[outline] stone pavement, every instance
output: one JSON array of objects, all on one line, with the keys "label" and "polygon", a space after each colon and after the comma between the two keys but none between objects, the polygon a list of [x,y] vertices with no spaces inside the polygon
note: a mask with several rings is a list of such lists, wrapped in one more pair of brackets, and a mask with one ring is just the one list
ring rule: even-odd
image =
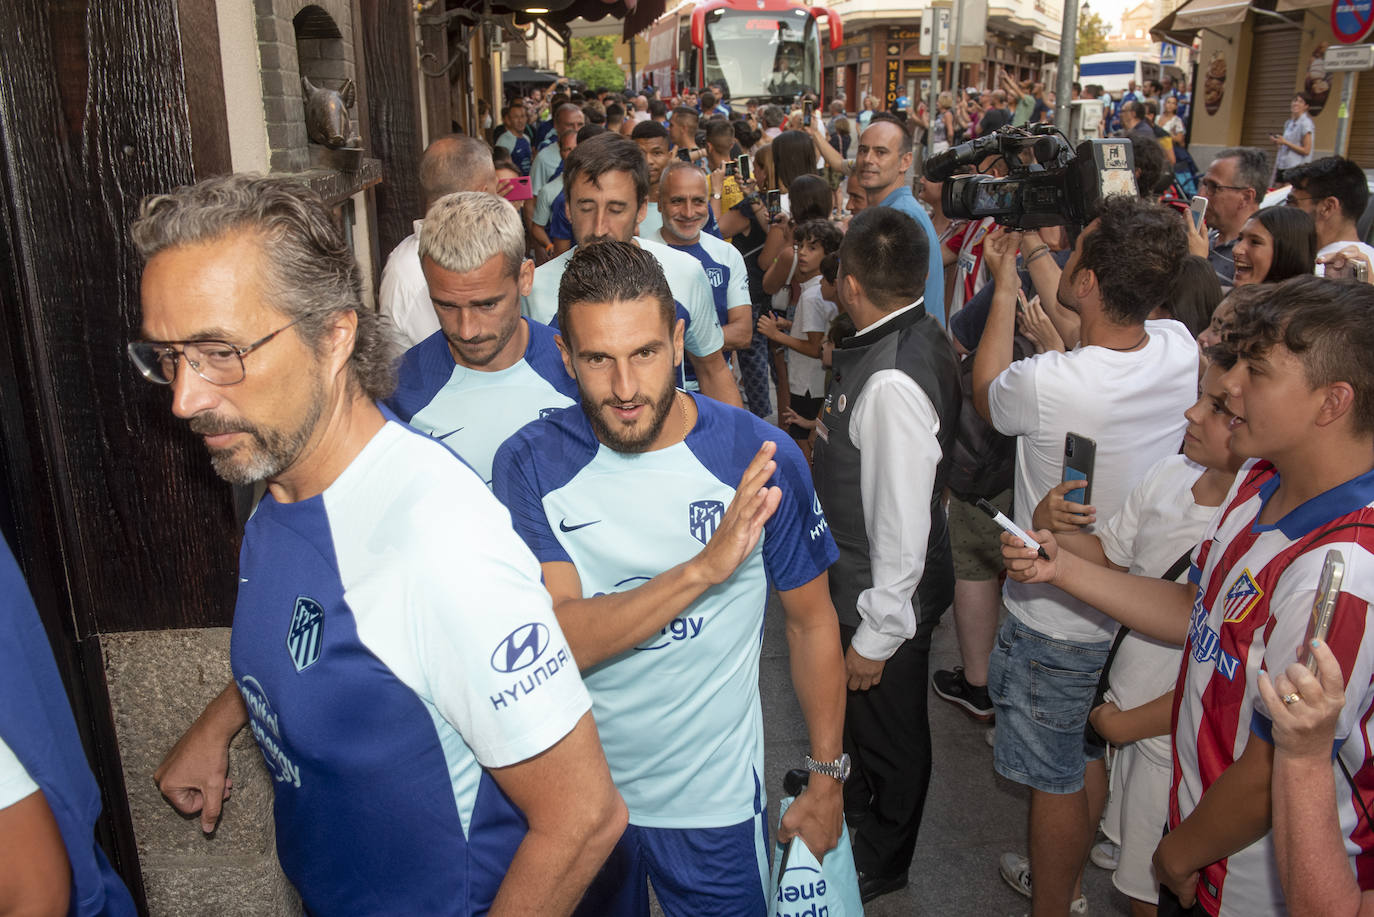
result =
[{"label": "stone pavement", "polygon": [[[927,915],[946,917],[977,917],[1025,914],[1030,901],[1012,890],[998,875],[997,860],[1006,850],[1024,853],[1029,792],[995,774],[992,768],[992,749],[985,743],[986,728],[931,693],[929,702],[934,754],[933,778],[907,889],[873,900],[865,910],[868,917]],[[770,798],[770,824],[775,829],[782,774],[801,763],[807,747],[804,725],[792,691],[781,608],[775,597],[770,604],[765,632],[760,676],[765,728],[767,786]],[[1130,914],[1128,900],[1111,885],[1110,874],[1089,863],[1085,882],[1090,914],[1100,917]],[[934,637],[931,668],[947,668],[960,663],[950,614],[946,614]]]}]

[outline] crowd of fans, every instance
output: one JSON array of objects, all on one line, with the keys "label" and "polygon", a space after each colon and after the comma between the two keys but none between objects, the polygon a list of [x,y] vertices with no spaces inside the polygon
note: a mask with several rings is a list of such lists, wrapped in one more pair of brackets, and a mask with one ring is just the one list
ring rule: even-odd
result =
[{"label": "crowd of fans", "polygon": [[[155,777],[168,800],[212,831],[229,792],[227,743],[249,724],[275,779],[278,857],[312,913],[387,912],[648,914],[648,883],[669,915],[769,913],[757,651],[769,589],[781,597],[811,781],[782,819],[778,838],[831,852],[847,822],[863,901],[906,886],[932,770],[926,688],[987,724],[997,773],[1030,788],[1027,855],[1006,853],[996,867],[1039,916],[1086,913],[1081,879],[1088,860],[1109,866],[1135,914],[1374,913],[1373,639],[1366,625],[1374,506],[1374,286],[1359,223],[1370,202],[1364,171],[1339,156],[1275,167],[1263,149],[1221,149],[1199,176],[1186,147],[1187,90],[1165,80],[1104,107],[1104,130],[1131,143],[1138,195],[1107,197],[1086,225],[1023,230],[943,213],[939,184],[920,177],[918,152],[1054,116],[1054,94],[999,72],[996,90],[939,94],[936,109],[791,105],[733,105],[713,86],[675,97],[535,91],[508,102],[491,136],[436,139],[420,165],[428,212],[386,261],[378,315],[364,306],[357,268],[319,199],[278,179],[221,177],[148,200],[133,235],[144,258],[143,335],[129,355],[206,444],[217,473],[237,485],[266,485],[244,537],[231,683],[169,753]],[[111,880],[76,823],[25,852],[38,896],[65,844],[74,889]],[[45,788],[60,752],[6,734],[3,807]],[[1343,551],[1346,573],[1326,640],[1305,633],[1324,556]],[[963,665],[929,672],[930,635],[951,608]],[[1006,174],[998,153],[976,171]]]}]

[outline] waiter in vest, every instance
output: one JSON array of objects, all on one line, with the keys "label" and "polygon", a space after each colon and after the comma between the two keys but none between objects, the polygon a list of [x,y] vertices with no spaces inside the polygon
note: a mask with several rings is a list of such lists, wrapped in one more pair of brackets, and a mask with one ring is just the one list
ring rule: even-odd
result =
[{"label": "waiter in vest", "polygon": [[871,208],[853,219],[839,251],[838,295],[859,331],[834,349],[832,382],[818,423],[814,457],[816,488],[841,554],[830,572],[830,591],[839,616],[849,682],[844,744],[854,767],[845,788],[845,813],[856,830],[853,847],[864,902],[905,887],[930,779],[931,751],[925,689],[932,631],[952,600],[954,577],[942,492],[946,485],[961,401],[956,357],[942,327],[923,307],[924,271],[928,253],[927,236],[911,217],[890,208]]}]

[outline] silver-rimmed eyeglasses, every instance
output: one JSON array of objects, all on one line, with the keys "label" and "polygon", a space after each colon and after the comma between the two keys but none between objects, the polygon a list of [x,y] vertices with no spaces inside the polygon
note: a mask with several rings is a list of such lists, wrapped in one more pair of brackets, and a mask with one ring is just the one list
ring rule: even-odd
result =
[{"label": "silver-rimmed eyeglasses", "polygon": [[127,346],[127,351],[133,363],[144,377],[155,384],[170,385],[175,381],[179,361],[183,359],[196,374],[214,385],[227,386],[241,382],[246,376],[245,357],[303,319],[302,316],[248,345],[238,346],[223,341],[205,340],[164,342],[132,341]]}]

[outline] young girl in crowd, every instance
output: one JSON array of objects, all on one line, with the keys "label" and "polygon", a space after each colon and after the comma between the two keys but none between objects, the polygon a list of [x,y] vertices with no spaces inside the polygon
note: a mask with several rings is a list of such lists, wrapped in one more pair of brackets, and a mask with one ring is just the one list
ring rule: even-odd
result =
[{"label": "young girl in crowd", "polygon": [[1260,209],[1245,223],[1233,251],[1235,266],[1234,286],[1263,283],[1279,283],[1292,277],[1313,272],[1317,248],[1315,226],[1310,216],[1304,211],[1283,204]]},{"label": "young girl in crowd", "polygon": [[[822,341],[839,309],[835,303],[826,299],[821,289],[821,261],[838,250],[842,236],[838,227],[827,219],[814,219],[799,225],[793,234],[798,246],[796,280],[801,285],[793,320],[780,319],[768,312],[761,316],[756,327],[765,337],[787,348],[787,370],[791,413],[796,419],[813,421],[818,415],[825,393],[825,370],[820,360]],[[809,456],[809,427],[798,422],[787,424],[788,431]]]}]

